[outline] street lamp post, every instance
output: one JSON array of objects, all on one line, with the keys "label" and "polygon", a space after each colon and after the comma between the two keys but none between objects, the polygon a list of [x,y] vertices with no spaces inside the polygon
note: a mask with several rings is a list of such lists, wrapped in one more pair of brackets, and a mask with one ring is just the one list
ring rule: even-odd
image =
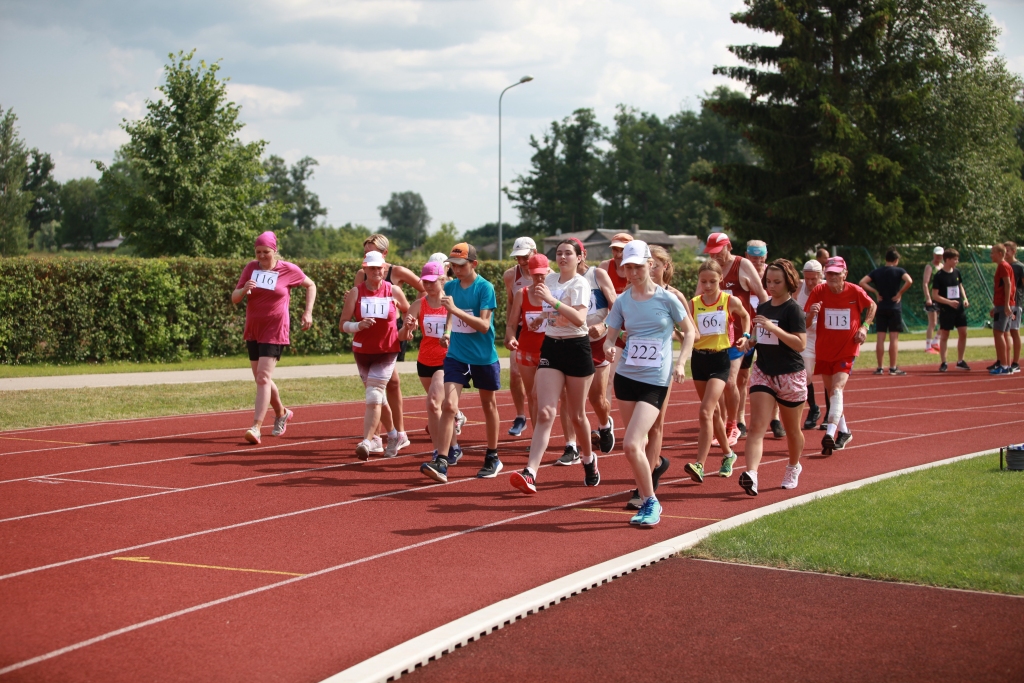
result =
[{"label": "street lamp post", "polygon": [[505,88],[501,93],[499,97],[499,137],[498,180],[498,255],[499,261],[503,259],[503,235],[501,215],[502,191],[501,182],[501,112],[502,98],[506,91],[516,86],[533,80],[533,76],[525,75],[517,82]]}]

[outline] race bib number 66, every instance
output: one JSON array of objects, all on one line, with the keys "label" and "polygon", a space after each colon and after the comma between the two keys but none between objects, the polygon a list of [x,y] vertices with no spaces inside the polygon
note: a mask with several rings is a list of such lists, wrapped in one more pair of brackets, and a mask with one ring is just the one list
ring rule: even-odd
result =
[{"label": "race bib number 66", "polygon": [[724,311],[715,311],[713,312],[700,313],[696,316],[700,335],[716,335],[725,333],[726,316]]},{"label": "race bib number 66", "polygon": [[825,316],[825,329],[834,330],[850,330],[850,309],[840,309],[826,308],[824,312]]}]

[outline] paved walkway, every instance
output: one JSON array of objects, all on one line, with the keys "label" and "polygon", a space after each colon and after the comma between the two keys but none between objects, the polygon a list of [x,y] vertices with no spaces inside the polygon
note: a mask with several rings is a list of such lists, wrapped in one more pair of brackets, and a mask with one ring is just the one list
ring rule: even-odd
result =
[{"label": "paved walkway", "polygon": [[[250,368],[233,369],[70,375],[0,379],[0,391],[43,389],[72,389],[76,388],[196,383],[231,381],[247,381],[253,379]],[[276,368],[274,375],[275,379],[335,377],[358,376],[355,364],[330,364],[325,365],[290,366]],[[991,347],[994,341],[989,337],[967,339],[967,345],[974,347]],[[925,341],[901,341],[900,350],[924,350]],[[399,373],[416,373],[415,362],[398,363]],[[874,339],[870,337],[862,350],[863,355],[874,353]],[[508,369],[509,358],[501,358],[502,369]],[[950,351],[955,355],[955,346],[951,346]]]}]

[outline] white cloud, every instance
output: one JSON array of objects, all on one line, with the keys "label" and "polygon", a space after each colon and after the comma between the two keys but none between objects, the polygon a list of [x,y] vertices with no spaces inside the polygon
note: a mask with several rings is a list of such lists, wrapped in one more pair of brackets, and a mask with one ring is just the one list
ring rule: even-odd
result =
[{"label": "white cloud", "polygon": [[68,141],[68,147],[72,150],[94,153],[99,152],[109,155],[130,139],[125,131],[119,128],[108,129],[99,132],[85,131],[73,124],[62,124],[57,126],[54,132]]},{"label": "white cloud", "polygon": [[303,101],[301,95],[266,86],[229,82],[227,86],[229,97],[242,107],[242,111],[246,114],[254,114],[258,116],[279,116],[302,105]]}]

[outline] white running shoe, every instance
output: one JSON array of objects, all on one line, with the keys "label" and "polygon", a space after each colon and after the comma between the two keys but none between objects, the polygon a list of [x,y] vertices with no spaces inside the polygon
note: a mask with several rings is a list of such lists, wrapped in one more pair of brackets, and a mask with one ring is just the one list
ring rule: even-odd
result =
[{"label": "white running shoe", "polygon": [[247,442],[254,444],[261,444],[261,434],[260,429],[254,426],[245,432],[244,437]]},{"label": "white running shoe", "polygon": [[372,442],[364,439],[365,440],[360,441],[355,450],[356,456],[359,460],[367,461],[369,458],[371,450]]},{"label": "white running shoe", "polygon": [[460,435],[463,427],[467,421],[466,417],[460,410],[455,417],[455,434]]},{"label": "white running shoe", "polygon": [[290,409],[286,409],[286,415],[276,418],[275,419],[272,434],[275,437],[283,435],[286,431],[288,421],[293,418],[294,414]]},{"label": "white running shoe", "polygon": [[375,435],[369,442],[369,452],[372,454],[380,454],[385,452],[381,436]]},{"label": "white running shoe", "polygon": [[385,451],[385,457],[392,458],[397,456],[399,450],[407,446],[411,443],[404,432],[399,432],[393,440],[389,435],[387,445]]},{"label": "white running shoe", "polygon": [[795,466],[789,466],[787,465],[781,486],[785,489],[797,489],[799,476],[802,471],[802,467],[799,463]]}]

